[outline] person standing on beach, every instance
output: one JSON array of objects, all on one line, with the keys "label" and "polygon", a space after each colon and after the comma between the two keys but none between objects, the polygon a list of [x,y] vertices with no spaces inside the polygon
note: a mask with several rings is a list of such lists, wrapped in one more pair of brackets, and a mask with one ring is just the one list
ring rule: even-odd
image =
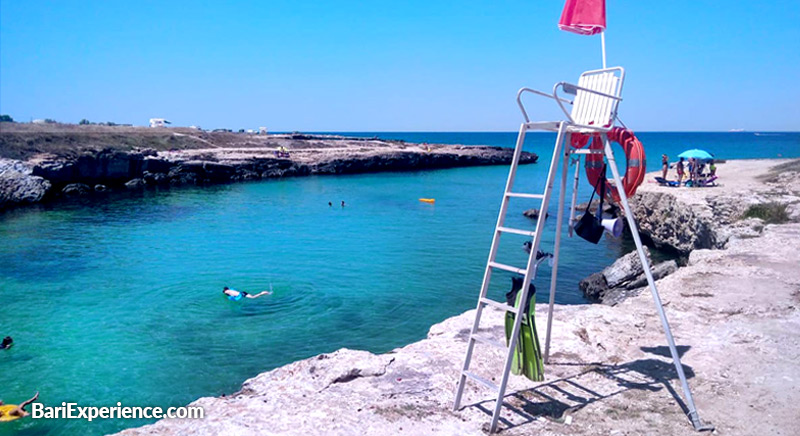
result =
[{"label": "person standing on beach", "polygon": [[684,159],[682,156],[676,165],[676,169],[678,181],[679,185],[682,181],[684,176]]},{"label": "person standing on beach", "polygon": [[662,177],[663,179],[667,179],[667,175],[669,167],[668,157],[666,154],[662,154]]}]

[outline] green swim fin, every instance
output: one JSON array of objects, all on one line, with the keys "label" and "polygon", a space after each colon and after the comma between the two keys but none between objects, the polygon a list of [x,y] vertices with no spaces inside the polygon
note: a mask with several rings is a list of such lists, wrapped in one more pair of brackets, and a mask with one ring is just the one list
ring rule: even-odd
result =
[{"label": "green swim fin", "polygon": [[[543,381],[543,365],[538,337],[535,326],[535,288],[531,283],[526,308],[522,314],[523,318],[520,327],[519,337],[513,356],[511,369],[513,375],[524,375],[532,381]],[[513,300],[515,308],[521,305],[521,279],[513,280],[512,290],[506,295],[509,305]],[[505,320],[506,343],[509,344],[514,322],[514,314],[507,312]]]}]

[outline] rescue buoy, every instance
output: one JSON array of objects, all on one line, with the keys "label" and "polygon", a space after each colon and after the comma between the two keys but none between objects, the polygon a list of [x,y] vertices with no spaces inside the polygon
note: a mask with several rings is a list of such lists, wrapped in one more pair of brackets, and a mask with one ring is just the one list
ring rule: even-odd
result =
[{"label": "rescue buoy", "polygon": [[[626,155],[626,171],[621,181],[626,195],[629,199],[635,194],[636,190],[644,181],[646,170],[646,162],[644,149],[642,144],[635,136],[631,130],[619,127],[615,127],[607,133],[608,139],[621,145]],[[587,154],[586,159],[586,172],[587,178],[591,185],[596,187],[596,192],[600,193],[596,182],[603,174],[604,154]],[[607,181],[606,190],[615,202],[620,202],[620,195],[612,181]],[[603,150],[603,142],[599,135],[594,135],[591,142],[590,150]],[[572,143],[579,148],[585,145],[587,140],[589,135],[580,135],[588,137],[573,139]]]},{"label": "rescue buoy", "polygon": [[435,203],[435,199],[431,198],[419,198],[419,201],[422,202],[428,203],[432,204]]}]

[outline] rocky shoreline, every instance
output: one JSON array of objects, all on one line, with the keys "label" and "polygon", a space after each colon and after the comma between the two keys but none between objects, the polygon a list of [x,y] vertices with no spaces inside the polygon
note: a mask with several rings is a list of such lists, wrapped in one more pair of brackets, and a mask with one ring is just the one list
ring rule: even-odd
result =
[{"label": "rocky shoreline", "polygon": [[[796,335],[800,327],[800,254],[797,249],[800,238],[800,162],[754,161],[735,161],[719,167],[722,187],[702,189],[674,189],[646,183],[636,201],[636,215],[651,241],[688,253],[685,266],[657,281],[701,418],[715,425],[717,433],[738,435],[791,434],[798,421],[800,341]],[[491,392],[469,383],[463,411],[451,411],[453,396],[474,310],[433,325],[426,339],[382,355],[345,349],[285,365],[244,382],[241,390],[228,396],[202,398],[192,403],[207,410],[203,420],[162,420],[151,425],[122,431],[121,435],[235,434],[240,435],[283,434],[392,435],[401,434],[484,435],[491,412]],[[630,296],[615,305],[557,306],[554,312],[552,355],[544,383],[535,386],[522,377],[512,377],[501,422],[502,434],[585,435],[695,434],[682,408],[681,390],[648,292]],[[472,370],[496,380],[503,360],[502,351],[486,346],[475,353]],[[780,204],[787,211],[784,222],[772,224],[770,218],[745,218],[736,212],[765,202]],[[503,314],[489,308],[483,326],[486,334],[503,337]],[[536,309],[541,335],[547,314],[545,304]]]},{"label": "rocky shoreline", "polygon": [[[183,185],[204,185],[244,181],[315,175],[368,173],[390,171],[409,171],[474,166],[509,164],[514,150],[503,147],[418,144],[369,138],[354,138],[331,135],[254,135],[226,133],[217,135],[203,134],[186,129],[159,129],[127,128],[124,138],[100,132],[109,140],[124,144],[135,142],[132,138],[156,130],[165,135],[175,135],[185,141],[190,137],[194,141],[178,149],[170,146],[163,149],[97,145],[67,147],[72,138],[59,129],[43,138],[25,140],[34,133],[9,131],[8,123],[3,123],[4,130],[0,134],[0,210],[70,196],[85,196],[117,190],[163,189]],[[539,156],[525,151],[519,160],[523,164],[535,163]],[[135,144],[157,146],[159,141],[140,141]],[[96,144],[99,139],[79,137],[88,144]],[[279,157],[275,151],[282,146],[287,152]],[[23,146],[29,142],[35,144],[27,148]]]}]

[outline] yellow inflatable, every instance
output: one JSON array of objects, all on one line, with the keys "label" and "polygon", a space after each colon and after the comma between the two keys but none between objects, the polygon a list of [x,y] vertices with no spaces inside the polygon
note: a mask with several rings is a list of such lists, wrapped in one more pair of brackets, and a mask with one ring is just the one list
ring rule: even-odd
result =
[{"label": "yellow inflatable", "polygon": [[419,198],[419,201],[427,203],[431,203],[431,204],[435,203],[435,199],[429,198]]},{"label": "yellow inflatable", "polygon": [[4,422],[11,421],[21,418],[21,416],[12,415],[8,414],[18,406],[16,405],[6,404],[4,405],[0,405],[0,422]]}]

